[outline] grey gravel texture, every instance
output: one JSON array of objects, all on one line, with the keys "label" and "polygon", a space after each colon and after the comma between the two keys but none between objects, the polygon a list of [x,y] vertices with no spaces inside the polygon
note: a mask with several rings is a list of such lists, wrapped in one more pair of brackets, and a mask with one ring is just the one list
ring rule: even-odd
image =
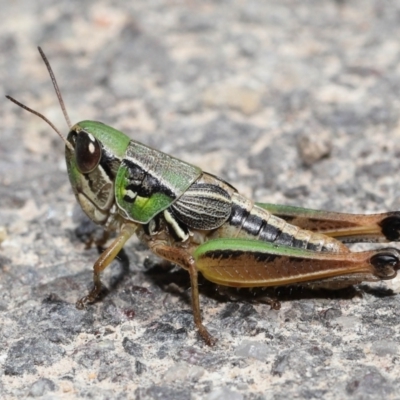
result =
[{"label": "grey gravel texture", "polygon": [[[67,130],[46,70],[35,48],[42,45],[55,71],[72,121],[85,119],[100,120],[129,134],[132,138],[197,165],[233,183],[244,194],[256,200],[349,212],[374,212],[400,209],[400,23],[400,1],[372,0],[170,1],[166,0],[118,1],[0,1],[0,76],[3,95],[8,93],[49,117],[65,134]],[[374,285],[361,285],[355,292],[313,293],[298,289],[274,293],[283,301],[281,311],[273,310],[251,291],[226,291],[202,281],[201,302],[205,325],[219,340],[214,348],[207,347],[197,335],[192,319],[188,276],[184,270],[167,268],[134,238],[103,276],[108,290],[101,300],[84,311],[76,310],[74,303],[91,286],[91,267],[99,252],[84,247],[91,234],[99,234],[78,209],[66,175],[62,140],[42,121],[11,104],[1,97],[0,117],[0,399],[36,398],[53,399],[89,398],[104,399],[249,399],[400,399],[400,279]]]}]

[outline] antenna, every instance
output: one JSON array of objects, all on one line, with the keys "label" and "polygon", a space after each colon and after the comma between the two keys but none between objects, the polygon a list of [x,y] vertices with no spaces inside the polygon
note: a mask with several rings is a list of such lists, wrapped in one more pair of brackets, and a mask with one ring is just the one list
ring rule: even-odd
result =
[{"label": "antenna", "polygon": [[39,117],[52,127],[54,131],[58,134],[65,143],[68,148],[72,151],[74,151],[74,149],[71,143],[66,140],[66,139],[55,126],[52,122],[43,115],[40,113],[30,108],[16,100],[10,96],[6,95],[5,97],[22,108],[26,110]]},{"label": "antenna", "polygon": [[[49,62],[42,49],[38,47],[39,52],[46,66],[52,81],[59,103],[68,126],[71,129],[72,124],[71,123],[67,112],[65,106],[63,99],[54,74],[52,70]],[[39,117],[52,127],[52,128],[61,138],[65,143],[68,148],[72,151],[74,151],[72,144],[66,140],[66,139],[51,121],[42,114],[28,107],[10,96],[6,95],[6,98],[19,106],[29,112]]]},{"label": "antenna", "polygon": [[66,121],[69,128],[71,128],[72,124],[71,125],[70,119],[66,110],[66,108],[59,88],[56,79],[49,62],[43,51],[40,46],[38,48],[39,52],[46,66],[52,81],[53,85],[54,88],[59,101],[60,106],[64,115]]}]

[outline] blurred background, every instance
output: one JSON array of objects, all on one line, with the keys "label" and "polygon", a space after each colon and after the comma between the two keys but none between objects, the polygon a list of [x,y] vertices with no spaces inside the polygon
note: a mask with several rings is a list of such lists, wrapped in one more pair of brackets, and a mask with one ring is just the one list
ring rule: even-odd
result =
[{"label": "blurred background", "polygon": [[[216,300],[213,296],[201,296],[206,325],[221,339],[216,349],[205,348],[193,329],[185,281],[178,290],[166,290],[161,281],[170,279],[161,273],[160,279],[146,273],[156,262],[137,241],[127,250],[130,274],[104,301],[83,312],[76,312],[74,302],[90,283],[90,268],[97,256],[96,249],[84,250],[83,238],[93,229],[77,210],[64,165],[63,142],[44,122],[5,100],[5,93],[47,116],[64,134],[68,132],[46,69],[36,49],[41,46],[52,65],[73,124],[84,119],[99,120],[122,131],[134,139],[185,160],[225,179],[254,200],[349,212],[375,212],[399,209],[400,99],[400,1],[368,0],[174,1],[170,0],[114,1],[0,1],[0,78],[3,95],[0,100],[0,311],[3,325],[0,329],[0,393],[4,399],[29,396],[161,399],[277,399],[295,395],[299,398],[396,398],[399,388],[398,375],[399,299],[368,293],[356,299],[300,298],[282,303],[282,311],[270,311],[268,306]],[[395,280],[384,287],[398,294],[400,286]],[[120,267],[116,264],[108,278],[111,284]],[[145,296],[138,288],[147,288]]]}]

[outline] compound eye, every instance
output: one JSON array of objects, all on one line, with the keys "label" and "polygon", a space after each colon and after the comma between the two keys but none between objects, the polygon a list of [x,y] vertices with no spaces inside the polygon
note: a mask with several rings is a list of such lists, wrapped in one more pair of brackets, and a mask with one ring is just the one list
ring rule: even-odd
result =
[{"label": "compound eye", "polygon": [[92,171],[96,168],[100,161],[101,157],[101,148],[100,144],[96,138],[91,134],[84,131],[80,131],[77,136],[75,143],[75,156],[78,169],[83,173],[88,173]]}]

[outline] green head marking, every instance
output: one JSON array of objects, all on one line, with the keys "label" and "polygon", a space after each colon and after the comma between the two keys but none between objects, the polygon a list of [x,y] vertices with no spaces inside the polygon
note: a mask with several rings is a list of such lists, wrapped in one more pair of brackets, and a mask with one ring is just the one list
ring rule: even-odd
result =
[{"label": "green head marking", "polygon": [[90,121],[82,121],[77,124],[71,128],[71,130],[78,131],[84,131],[91,134],[95,138],[103,145],[105,149],[113,154],[117,157],[120,158],[124,157],[130,138],[121,132],[115,129],[100,122]]}]

